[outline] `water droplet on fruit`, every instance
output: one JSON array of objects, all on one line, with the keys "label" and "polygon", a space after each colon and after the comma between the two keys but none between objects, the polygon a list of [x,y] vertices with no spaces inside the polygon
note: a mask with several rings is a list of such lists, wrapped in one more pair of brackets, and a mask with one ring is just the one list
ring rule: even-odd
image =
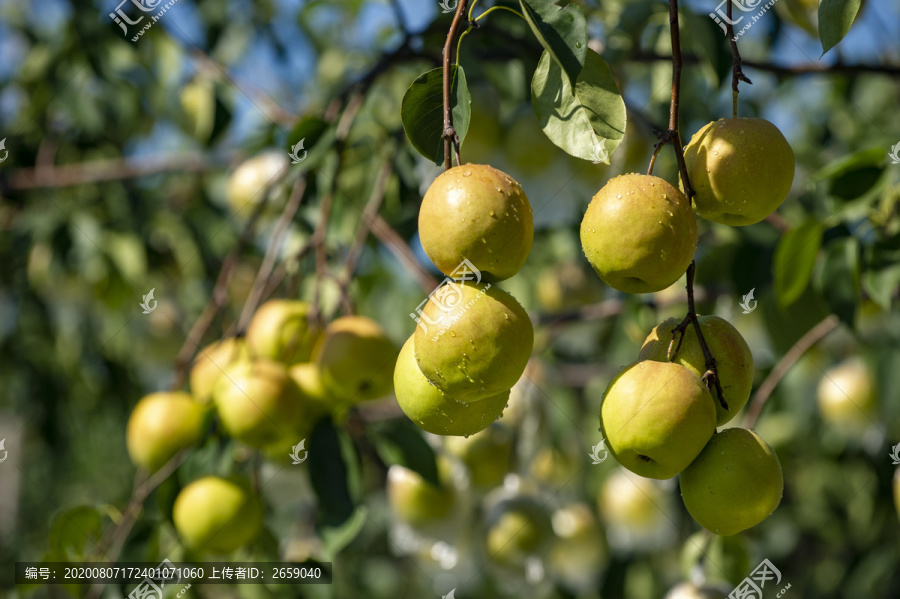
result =
[{"label": "water droplet on fruit", "polygon": [[471,172],[469,171],[465,171],[463,174],[463,176],[467,177],[471,176]]},{"label": "water droplet on fruit", "polygon": [[496,216],[495,215],[495,210],[494,212],[493,210],[489,212],[489,215],[492,217]]},{"label": "water droplet on fruit", "polygon": [[456,333],[454,331],[450,331],[450,336],[452,337],[456,337]]},{"label": "water droplet on fruit", "polygon": [[618,199],[621,199],[622,197],[621,193],[620,195],[619,193],[617,196]]}]

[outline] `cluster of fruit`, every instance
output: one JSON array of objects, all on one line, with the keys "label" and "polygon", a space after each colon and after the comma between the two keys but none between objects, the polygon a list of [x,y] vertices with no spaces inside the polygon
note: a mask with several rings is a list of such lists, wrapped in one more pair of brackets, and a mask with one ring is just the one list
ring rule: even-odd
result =
[{"label": "cluster of fruit", "polygon": [[[288,460],[292,447],[308,436],[318,419],[329,414],[340,419],[350,404],[389,395],[396,349],[379,325],[366,317],[350,316],[336,319],[323,330],[309,323],[309,305],[297,300],[270,300],[257,310],[244,336],[224,339],[202,349],[190,370],[190,393],[179,391],[153,393],[139,400],[127,422],[127,448],[134,464],[155,472],[181,451],[201,442],[214,412],[222,432],[273,459]],[[258,532],[262,518],[262,504],[254,495],[245,479],[209,476],[190,483],[177,496],[173,510],[173,521],[184,543],[192,549],[226,553],[246,544]]]},{"label": "cluster of fruit", "polygon": [[468,164],[451,168],[437,177],[424,196],[419,215],[419,234],[424,251],[448,278],[426,301],[416,330],[402,347],[394,373],[394,389],[402,411],[421,428],[434,434],[468,436],[484,429],[503,413],[511,388],[522,375],[533,348],[533,327],[526,312],[514,298],[493,284],[514,275],[522,267],[530,251],[533,238],[533,222],[530,204],[520,185],[504,173],[489,166]]},{"label": "cluster of fruit", "polygon": [[[658,325],[643,344],[638,360],[616,376],[606,390],[600,413],[601,425],[612,453],[622,465],[639,475],[664,480],[680,474],[681,495],[690,514],[710,532],[728,536],[759,524],[780,504],[784,483],[780,464],[774,451],[754,432],[733,427],[716,434],[716,428],[730,421],[747,402],[752,386],[754,360],[741,334],[728,322],[718,317],[689,315],[696,318],[710,354],[715,357],[721,396],[706,385],[707,358],[694,327],[683,327],[673,318]],[[684,193],[659,177],[633,174],[614,178],[594,196],[581,224],[581,239],[586,256],[604,283],[626,293],[647,293],[661,290],[676,282],[691,263],[697,243],[697,222]],[[767,120],[734,118],[711,122],[696,133],[685,150],[686,172],[694,190],[693,207],[700,216],[712,221],[735,226],[757,223],[773,212],[786,198],[793,180],[795,157],[781,133]],[[679,332],[678,346],[672,341]]]}]

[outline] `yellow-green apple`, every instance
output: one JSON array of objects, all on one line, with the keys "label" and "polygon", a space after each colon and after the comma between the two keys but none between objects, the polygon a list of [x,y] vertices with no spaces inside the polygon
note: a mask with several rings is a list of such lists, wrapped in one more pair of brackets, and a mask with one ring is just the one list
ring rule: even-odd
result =
[{"label": "yellow-green apple", "polygon": [[299,390],[283,364],[269,360],[261,359],[242,363],[231,366],[218,381],[213,391],[213,399],[223,428],[231,436],[255,448],[262,448],[280,441],[286,436],[297,430],[306,414],[307,407]]},{"label": "yellow-green apple", "polygon": [[715,431],[716,413],[713,399],[698,376],[680,364],[647,360],[630,365],[614,378],[607,388],[601,407],[601,426],[605,434],[607,446],[619,463],[635,473],[648,478],[667,479],[676,476],[696,458]]},{"label": "yellow-green apple", "polygon": [[428,380],[419,368],[414,355],[414,336],[410,336],[401,349],[394,370],[394,389],[398,403],[405,414],[422,429],[433,434],[468,436],[483,430],[500,417],[506,405],[510,391],[500,393],[493,397],[469,404],[457,400],[445,394]]},{"label": "yellow-green apple", "polygon": [[614,471],[604,482],[598,497],[599,512],[604,522],[611,527],[619,527],[636,536],[647,536],[653,534],[670,521],[670,502],[660,483],[650,479],[638,476],[621,468]]},{"label": "yellow-green apple", "polygon": [[414,337],[416,361],[427,378],[445,393],[460,401],[471,402],[495,396],[510,389],[523,373],[533,347],[534,334],[531,322],[526,312],[513,297],[491,284],[447,283],[431,296],[424,307]]},{"label": "yellow-green apple", "polygon": [[697,223],[690,204],[681,192],[665,180],[658,177],[638,174],[628,174],[613,178],[593,197],[582,220],[580,234],[583,250],[589,262],[599,276],[607,285],[627,293],[648,293],[661,290],[673,284],[684,274],[692,259],[697,246]]},{"label": "yellow-green apple", "polygon": [[[504,478],[511,468],[512,442],[512,436],[509,430],[501,423],[494,423],[486,429],[467,437],[449,437],[444,440],[444,447],[448,453],[459,458],[467,467],[472,485],[481,489],[494,487],[502,483]],[[481,405],[480,402],[471,406]]]},{"label": "yellow-green apple", "polygon": [[202,436],[209,408],[197,402],[189,394],[178,391],[153,393],[144,397],[137,403],[128,420],[126,434],[127,448],[133,463],[151,471],[159,469],[180,451],[197,443]]},{"label": "yellow-green apple", "polygon": [[221,554],[230,553],[252,541],[262,528],[263,510],[261,501],[253,492],[247,482],[241,479],[208,476],[192,482],[181,490],[174,503],[172,516],[175,527],[183,543],[193,550]]},{"label": "yellow-green apple", "polygon": [[520,184],[504,173],[487,165],[464,164],[445,171],[436,178],[424,196],[420,209],[418,222],[420,239],[425,252],[442,272],[451,277],[465,259],[478,270],[486,281],[494,282],[511,277],[522,267],[530,251],[533,238],[533,222],[530,204]]},{"label": "yellow-green apple", "polygon": [[190,389],[193,396],[199,403],[209,403],[214,387],[224,371],[233,364],[251,359],[243,338],[229,337],[206,346],[199,352],[194,360],[189,376]]},{"label": "yellow-green apple", "polygon": [[872,424],[876,405],[876,396],[874,376],[868,365],[860,358],[851,358],[825,372],[817,388],[818,406],[823,418],[833,426],[852,432],[860,432]]},{"label": "yellow-green apple", "polygon": [[275,360],[290,365],[310,360],[313,348],[319,334],[318,330],[308,322],[309,306],[305,301],[277,299],[266,302],[260,306],[249,323],[246,334],[247,346],[253,356]]},{"label": "yellow-green apple", "polygon": [[793,182],[795,163],[793,151],[781,132],[769,121],[758,118],[728,118],[708,123],[695,134],[685,149],[684,156],[690,182],[694,192],[693,205],[698,214],[707,220],[733,226],[750,225],[761,221],[774,212],[786,198]]},{"label": "yellow-green apple", "polygon": [[438,480],[443,483],[438,486],[426,480],[417,472],[396,464],[389,468],[387,479],[387,491],[389,503],[394,514],[400,519],[414,526],[420,526],[445,518],[451,512],[455,499],[455,491],[451,485],[444,483],[447,479],[445,467],[438,460]]},{"label": "yellow-green apple", "polygon": [[319,369],[322,383],[327,392],[343,402],[358,402],[382,397],[391,393],[394,367],[398,352],[379,324],[371,319],[361,316],[344,316],[330,323],[315,351],[315,363]]},{"label": "yellow-green apple", "polygon": [[680,486],[683,500],[688,511],[697,522],[712,533],[724,536],[732,535],[757,525],[768,517],[778,506],[782,498],[784,483],[780,461],[771,447],[754,432],[746,429],[732,428],[716,434],[693,463],[684,470],[680,477]]},{"label": "yellow-green apple", "polygon": [[248,217],[252,211],[252,207],[266,199],[269,189],[286,175],[290,165],[287,155],[283,152],[267,151],[245,161],[236,168],[229,178],[226,193],[229,205],[233,213]]},{"label": "yellow-green apple", "polygon": [[[716,362],[718,376],[728,408],[724,408],[718,400],[717,392],[713,390],[717,415],[717,427],[728,422],[743,408],[749,398],[753,381],[753,358],[747,343],[735,327],[725,320],[717,316],[700,316],[698,320],[706,343]],[[673,330],[683,319],[670,318],[655,327],[644,342],[639,355],[639,360],[668,361],[667,354]],[[694,327],[691,323],[686,330],[680,347],[673,361],[684,366],[702,378],[706,370],[705,359]]]}]

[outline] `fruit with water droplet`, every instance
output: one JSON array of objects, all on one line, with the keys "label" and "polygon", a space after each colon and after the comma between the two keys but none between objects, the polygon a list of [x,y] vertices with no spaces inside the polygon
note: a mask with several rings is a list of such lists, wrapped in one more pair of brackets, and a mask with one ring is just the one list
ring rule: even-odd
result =
[{"label": "fruit with water droplet", "polygon": [[794,176],[795,162],[793,151],[781,132],[769,121],[757,118],[729,118],[709,123],[695,134],[685,149],[684,156],[690,182],[694,192],[693,205],[699,215],[708,220],[734,226],[750,225],[761,221],[774,212],[786,198],[790,191]]},{"label": "fruit with water droplet", "polygon": [[[679,191],[666,181],[657,177],[636,174],[614,177],[593,198],[582,220],[580,234],[583,250],[590,264],[605,283],[625,293],[647,293],[661,290],[675,283],[689,266],[697,246],[697,223],[689,203]],[[672,200],[656,192],[661,187]],[[630,192],[634,194],[632,200],[627,197]],[[661,257],[661,250],[666,250],[666,255]]]},{"label": "fruit with water droplet", "polygon": [[672,478],[686,468],[699,454],[715,431],[716,413],[713,399],[698,376],[682,365],[668,362],[643,361],[627,367],[608,385],[601,407],[601,424],[610,451],[622,465],[640,476],[658,479]]},{"label": "fruit with water droplet", "polygon": [[484,281],[496,282],[511,277],[522,267],[530,251],[533,238],[533,222],[530,204],[520,185],[498,170],[486,165],[468,164],[452,168],[439,175],[424,196],[419,213],[419,234],[423,249],[436,266],[445,274],[451,276],[466,259],[479,270]]}]

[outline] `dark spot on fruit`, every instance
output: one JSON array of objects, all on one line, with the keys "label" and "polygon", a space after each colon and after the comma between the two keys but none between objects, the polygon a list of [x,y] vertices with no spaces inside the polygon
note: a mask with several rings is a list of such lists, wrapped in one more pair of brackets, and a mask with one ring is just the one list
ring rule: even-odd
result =
[{"label": "dark spot on fruit", "polygon": [[638,457],[642,460],[646,462],[648,462],[653,461],[648,456],[642,455],[639,454]]}]

